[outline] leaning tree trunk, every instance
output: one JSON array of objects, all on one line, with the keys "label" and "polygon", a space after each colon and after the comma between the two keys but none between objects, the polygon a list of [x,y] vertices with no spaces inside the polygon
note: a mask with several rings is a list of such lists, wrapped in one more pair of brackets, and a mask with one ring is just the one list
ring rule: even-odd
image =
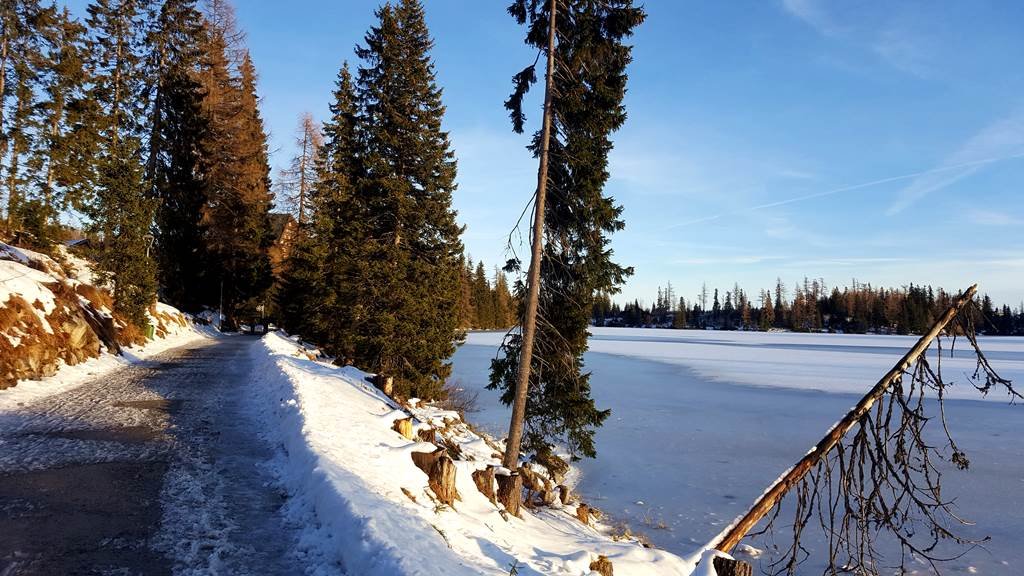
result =
[{"label": "leaning tree trunk", "polygon": [[774,482],[743,516],[739,517],[729,528],[715,539],[710,547],[726,553],[730,552],[763,517],[774,508],[792,486],[798,482],[841,441],[846,434],[866,415],[871,408],[893,385],[902,375],[929,347],[931,343],[972,299],[977,291],[976,283],[966,290],[918,341],[876,384],[845,417],[841,419],[815,447],[784,475]]},{"label": "leaning tree trunk", "polygon": [[539,167],[532,236],[532,250],[527,282],[528,290],[526,299],[514,402],[503,463],[507,469],[517,470],[531,369],[539,298],[541,262],[543,254],[543,236],[552,116],[554,53],[555,48],[557,0],[550,0],[550,9],[545,96]]}]

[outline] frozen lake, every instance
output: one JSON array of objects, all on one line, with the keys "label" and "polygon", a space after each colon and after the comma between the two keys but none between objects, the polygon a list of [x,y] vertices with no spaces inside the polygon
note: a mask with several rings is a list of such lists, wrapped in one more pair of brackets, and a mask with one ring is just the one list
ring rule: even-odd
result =
[{"label": "frozen lake", "polygon": [[[752,502],[774,478],[800,458],[915,341],[914,337],[853,335],[678,331],[670,330],[596,328],[586,362],[598,408],[612,408],[612,415],[596,436],[598,458],[577,463],[582,475],[578,488],[586,500],[648,536],[659,547],[684,555],[709,540]],[[1024,567],[1024,409],[1024,405],[1008,406],[1006,395],[995,393],[982,401],[963,375],[974,371],[964,340],[959,340],[953,358],[943,358],[944,378],[956,380],[947,409],[954,438],[972,461],[968,472],[949,471],[944,477],[944,495],[957,498],[959,514],[978,523],[960,530],[965,537],[992,537],[986,545],[947,565],[947,573],[1012,574]],[[498,402],[498,393],[484,390],[501,333],[472,333],[454,356],[454,378],[465,388],[480,390],[481,411],[468,418],[503,438],[510,412]],[[998,371],[1024,386],[1024,338],[988,338],[981,345]],[[799,573],[820,574],[822,566],[811,559]],[[763,541],[747,541],[764,549]],[[816,549],[813,538],[804,541]]]}]

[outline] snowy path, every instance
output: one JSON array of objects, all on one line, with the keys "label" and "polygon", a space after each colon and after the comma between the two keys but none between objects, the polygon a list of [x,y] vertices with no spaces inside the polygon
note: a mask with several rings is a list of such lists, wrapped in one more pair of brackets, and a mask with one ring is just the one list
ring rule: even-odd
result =
[{"label": "snowy path", "polygon": [[195,342],[12,412],[0,412],[0,574],[7,576],[26,574],[300,574],[306,572],[292,553],[296,531],[285,524],[278,512],[285,499],[268,467],[275,450],[256,437],[257,426],[249,406],[252,363],[248,349],[258,341],[245,336]]}]

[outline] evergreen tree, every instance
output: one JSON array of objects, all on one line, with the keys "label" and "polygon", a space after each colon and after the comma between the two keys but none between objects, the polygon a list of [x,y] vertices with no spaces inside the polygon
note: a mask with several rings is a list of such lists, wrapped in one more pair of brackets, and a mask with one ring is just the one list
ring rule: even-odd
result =
[{"label": "evergreen tree", "polygon": [[[493,308],[496,328],[507,328],[514,324],[514,304],[505,275],[500,268],[495,267],[494,272],[493,291],[494,301]],[[606,297],[606,300],[610,306],[610,300]]]},{"label": "evergreen tree", "polygon": [[[230,7],[225,2],[211,2],[206,17],[206,32],[202,48],[203,62],[199,78],[204,90],[202,109],[207,127],[200,148],[204,203],[200,222],[207,256],[204,302],[215,303],[223,310],[225,329],[234,329],[240,319],[256,319],[258,307],[264,306],[272,278],[267,250],[272,242],[268,215],[272,204],[266,136],[258,107],[255,69],[247,51],[243,49]],[[239,61],[236,75],[233,63]]]},{"label": "evergreen tree", "polygon": [[159,202],[156,215],[156,246],[160,268],[160,281],[164,297],[169,303],[188,311],[198,311],[204,302],[202,286],[209,276],[205,270],[209,264],[203,240],[203,231],[200,225],[205,198],[200,152],[207,131],[207,122],[203,112],[203,88],[198,79],[203,38],[202,15],[195,9],[195,0],[165,0],[150,39],[151,54],[157,78],[148,164],[153,181],[153,192]]},{"label": "evergreen tree", "polygon": [[38,29],[46,48],[39,56],[39,76],[42,84],[41,99],[36,105],[38,137],[29,164],[35,191],[21,217],[25,226],[43,245],[50,240],[60,212],[68,206],[83,209],[85,164],[91,162],[92,157],[79,155],[75,140],[83,133],[74,129],[82,124],[83,102],[87,76],[83,43],[85,32],[84,26],[73,18],[67,8],[59,12],[54,6],[39,12]]},{"label": "evergreen tree", "polygon": [[102,235],[103,247],[98,259],[101,272],[112,285],[115,309],[130,323],[140,328],[147,322],[146,311],[155,299],[156,283],[154,263],[148,255],[149,231],[153,220],[154,202],[145,192],[143,157],[143,136],[146,132],[148,87],[143,58],[146,6],[139,0],[97,0],[88,7],[90,69],[92,76],[87,99],[93,104],[87,121],[97,146],[93,187],[94,195],[89,210],[94,229]]},{"label": "evergreen tree", "polygon": [[379,22],[366,34],[365,45],[356,50],[363,62],[357,77],[359,164],[360,173],[345,214],[346,241],[352,249],[341,255],[345,272],[341,288],[345,295],[347,324],[340,333],[354,361],[367,369],[395,376],[398,394],[428,398],[438,398],[452,366],[445,360],[450,357],[460,336],[456,328],[462,231],[451,205],[456,168],[447,133],[441,129],[444,109],[429,53],[433,44],[426,26],[422,7],[417,0],[404,0],[396,6],[386,5],[376,12]]},{"label": "evergreen tree", "polygon": [[[597,409],[590,395],[589,374],[584,372],[583,354],[586,350],[591,303],[598,293],[614,293],[631,270],[613,262],[608,235],[623,228],[622,209],[604,194],[612,134],[624,123],[626,114],[622,103],[627,79],[625,69],[631,59],[631,48],[623,43],[646,15],[629,0],[611,0],[599,3],[577,0],[559,3],[556,35],[554,88],[550,95],[554,126],[549,149],[547,200],[544,213],[545,241],[540,270],[540,297],[536,343],[532,358],[525,416],[524,449],[543,458],[551,453],[554,442],[564,442],[573,456],[594,456],[593,432],[608,416],[610,411]],[[508,9],[520,24],[528,25],[526,44],[539,50],[547,50],[550,4],[518,0]],[[503,389],[502,401],[510,404],[514,399],[521,338],[514,334],[506,344],[504,357],[493,361],[490,387]],[[516,131],[523,128],[522,99],[535,74],[531,66],[516,76],[516,91],[507,103]],[[541,156],[539,131],[530,147],[535,155]]]},{"label": "evergreen tree", "polygon": [[475,317],[474,328],[483,329],[490,329],[496,327],[492,290],[486,275],[484,264],[481,260],[477,265],[473,277],[473,305],[475,312]]},{"label": "evergreen tree", "polygon": [[[29,175],[26,170],[27,159],[35,143],[33,125],[39,69],[39,62],[41,58],[40,9],[36,0],[8,0],[0,11],[2,18],[2,53],[0,57],[0,116],[0,128],[2,132],[2,144],[0,162],[6,161],[6,171],[2,173],[3,185],[7,195],[6,216],[6,229],[11,230],[19,228]],[[12,101],[10,113],[6,111],[8,100]]]},{"label": "evergreen tree", "polygon": [[354,209],[353,183],[359,178],[358,161],[357,104],[351,75],[346,63],[340,70],[330,106],[331,117],[323,126],[324,141],[315,160],[316,173],[309,193],[310,221],[300,225],[298,239],[285,266],[283,278],[277,291],[278,306],[281,310],[286,328],[315,339],[333,354],[351,358],[350,335],[352,321],[350,299],[355,296],[351,290],[359,286],[344,279],[356,271],[349,256],[361,247],[354,243],[351,226],[360,225],[350,210]]}]

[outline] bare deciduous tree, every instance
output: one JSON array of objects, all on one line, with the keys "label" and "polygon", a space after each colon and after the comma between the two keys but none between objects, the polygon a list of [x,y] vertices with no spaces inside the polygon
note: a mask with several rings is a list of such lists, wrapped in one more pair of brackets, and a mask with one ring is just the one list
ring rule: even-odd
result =
[{"label": "bare deciduous tree", "polygon": [[280,171],[278,179],[279,195],[289,210],[293,212],[300,224],[306,222],[310,190],[317,178],[317,164],[320,150],[323,145],[323,137],[319,126],[309,112],[301,115],[296,135],[295,142],[297,149],[297,154],[291,161],[289,167]]}]

